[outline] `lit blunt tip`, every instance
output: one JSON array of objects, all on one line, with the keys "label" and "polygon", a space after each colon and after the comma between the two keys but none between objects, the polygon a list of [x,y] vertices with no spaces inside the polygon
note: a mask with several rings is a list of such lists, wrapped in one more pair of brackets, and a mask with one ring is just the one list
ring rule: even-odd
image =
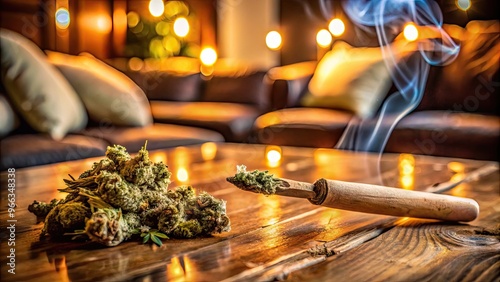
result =
[{"label": "lit blunt tip", "polygon": [[280,48],[282,43],[282,38],[279,32],[275,31],[270,31],[266,36],[266,44],[268,48],[272,50],[276,50]]},{"label": "lit blunt tip", "polygon": [[338,18],[334,18],[329,24],[328,28],[330,32],[332,35],[337,37],[343,34],[345,30],[345,26],[342,20]]},{"label": "lit blunt tip", "polygon": [[464,11],[468,10],[471,6],[471,1],[469,0],[457,0],[456,3],[457,7],[460,9]]},{"label": "lit blunt tip", "polygon": [[183,17],[180,17],[176,19],[173,26],[175,34],[180,37],[185,37],[189,32],[190,27],[187,19]]},{"label": "lit blunt tip", "polygon": [[55,18],[56,26],[61,29],[67,29],[70,23],[70,16],[69,11],[65,8],[60,8],[56,11],[55,16]]},{"label": "lit blunt tip", "polygon": [[316,40],[319,46],[324,47],[329,47],[332,42],[332,37],[331,33],[327,30],[326,29],[322,29],[317,33]]},{"label": "lit blunt tip", "polygon": [[408,23],[404,28],[404,29],[403,33],[406,40],[411,41],[415,41],[418,37],[418,31],[416,27],[413,23]]},{"label": "lit blunt tip", "polygon": [[164,5],[163,0],[150,0],[149,6],[149,10],[151,14],[155,17],[159,17],[159,16],[163,15],[164,11]]},{"label": "lit blunt tip", "polygon": [[212,48],[211,47],[207,47],[203,49],[200,54],[200,59],[203,64],[207,66],[211,66],[214,65],[217,60],[217,55],[216,51]]}]

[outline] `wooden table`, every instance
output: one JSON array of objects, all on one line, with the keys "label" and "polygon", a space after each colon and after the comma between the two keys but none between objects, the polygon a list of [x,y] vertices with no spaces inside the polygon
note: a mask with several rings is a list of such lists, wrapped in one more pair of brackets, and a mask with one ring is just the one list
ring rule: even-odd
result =
[{"label": "wooden table", "polygon": [[[445,193],[472,198],[478,201],[481,211],[479,218],[467,224],[451,223],[365,214],[314,206],[306,200],[273,196],[268,197],[238,190],[224,180],[234,174],[237,164],[246,164],[249,169],[267,169],[279,177],[311,182],[321,177],[340,180],[379,184],[423,191],[434,184],[464,177],[468,172],[493,163],[479,161],[406,155],[386,154],[380,160],[376,155],[358,154],[333,150],[283,147],[281,161],[270,163],[265,157],[267,147],[256,145],[226,144],[209,144],[202,146],[184,147],[150,153],[154,161],[164,160],[173,174],[173,186],[190,183],[199,191],[206,191],[227,201],[227,208],[232,226],[232,231],[210,237],[186,240],[175,239],[165,240],[162,248],[133,241],[109,248],[90,243],[40,241],[39,236],[42,226],[26,208],[34,199],[46,201],[64,197],[55,189],[64,187],[63,179],[69,174],[77,176],[98,159],[91,159],[16,170],[15,211],[15,246],[7,246],[10,233],[7,210],[7,172],[2,172],[1,253],[1,281],[255,281],[281,279],[296,281],[497,281],[500,277],[500,199],[498,170],[475,181],[463,184]],[[15,248],[15,275],[8,273],[10,248]],[[328,255],[311,255],[310,249],[319,250]]]}]

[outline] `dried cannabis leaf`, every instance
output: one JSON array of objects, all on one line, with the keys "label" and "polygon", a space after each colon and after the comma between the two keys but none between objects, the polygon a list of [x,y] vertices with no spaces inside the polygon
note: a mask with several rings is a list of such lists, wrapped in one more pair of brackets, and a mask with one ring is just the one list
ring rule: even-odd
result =
[{"label": "dried cannabis leaf", "polygon": [[226,180],[239,188],[243,190],[259,193],[266,195],[272,195],[276,193],[276,189],[280,179],[274,178],[274,175],[268,173],[268,171],[262,171],[256,170],[249,172],[246,171],[246,165],[237,165],[237,173],[232,177],[228,177]]}]

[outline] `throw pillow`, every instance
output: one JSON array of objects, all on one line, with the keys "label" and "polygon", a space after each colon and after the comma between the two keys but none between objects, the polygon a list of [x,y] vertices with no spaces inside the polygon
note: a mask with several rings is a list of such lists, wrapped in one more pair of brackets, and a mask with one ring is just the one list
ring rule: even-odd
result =
[{"label": "throw pillow", "polygon": [[94,57],[86,55],[75,56],[51,51],[46,51],[49,61],[57,67],[71,84],[82,100],[86,108],[91,119],[99,123],[104,122],[119,126],[145,126],[152,123],[152,117],[148,100],[143,91],[132,80],[122,73]]},{"label": "throw pillow", "polygon": [[16,128],[18,124],[18,121],[14,111],[11,106],[7,99],[2,95],[4,94],[0,94],[0,137],[6,136],[8,134]]},{"label": "throw pillow", "polygon": [[304,106],[330,108],[340,109],[350,111],[363,118],[368,118],[373,116],[377,111],[390,88],[392,83],[390,73],[384,62],[381,49],[376,47],[368,48],[354,48],[344,42],[338,42],[334,46],[320,61],[308,86],[308,91],[302,99],[300,103]]},{"label": "throw pillow", "polygon": [[14,105],[31,127],[40,132],[48,133],[54,140],[61,140],[68,132],[81,130],[87,123],[87,116],[83,105],[71,86],[56,68],[49,63],[41,50],[32,42],[18,33],[4,29],[0,29],[1,61],[1,78],[6,91]]}]

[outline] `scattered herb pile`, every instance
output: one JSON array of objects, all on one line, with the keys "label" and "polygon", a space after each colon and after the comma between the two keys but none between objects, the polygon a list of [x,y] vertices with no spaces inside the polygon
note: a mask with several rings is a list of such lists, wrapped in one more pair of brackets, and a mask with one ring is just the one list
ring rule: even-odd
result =
[{"label": "scattered herb pile", "polygon": [[136,234],[143,238],[144,243],[150,240],[159,245],[163,245],[161,240],[170,237],[183,238],[190,238],[224,232],[230,230],[230,222],[226,212],[226,202],[216,198],[205,192],[196,195],[192,186],[182,186],[168,190],[171,174],[162,162],[152,163],[145,145],[135,157],[131,157],[123,146],[116,145],[107,148],[106,158],[93,164],[92,168],[84,172],[76,179],[65,179],[66,188],[58,190],[69,194],[62,200],[53,200],[48,203],[35,201],[28,207],[29,211],[40,217],[46,217],[41,236],[50,235],[51,238],[59,239],[66,235],[85,235],[91,240],[107,246],[115,246],[131,238]]},{"label": "scattered herb pile", "polygon": [[243,190],[259,193],[266,195],[272,195],[276,193],[276,188],[279,184],[280,180],[274,177],[274,175],[268,173],[268,171],[263,171],[255,170],[250,172],[246,171],[246,165],[237,165],[237,173],[232,177],[228,177],[227,181],[233,184],[239,188]]}]

